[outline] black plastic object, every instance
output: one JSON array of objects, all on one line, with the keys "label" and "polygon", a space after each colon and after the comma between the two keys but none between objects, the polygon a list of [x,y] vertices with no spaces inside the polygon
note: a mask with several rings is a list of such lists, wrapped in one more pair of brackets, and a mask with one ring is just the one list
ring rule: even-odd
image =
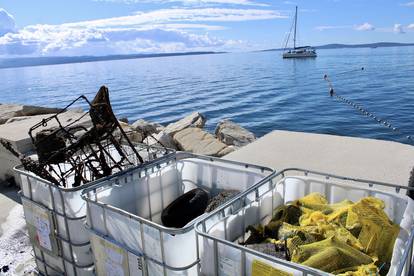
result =
[{"label": "black plastic object", "polygon": [[161,216],[161,220],[164,226],[169,227],[182,228],[189,222],[195,218],[203,214],[205,211],[209,201],[209,194],[202,189],[196,188],[182,195],[176,199],[163,210]]},{"label": "black plastic object", "polygon": [[[413,188],[414,188],[414,167],[413,167],[410,173],[410,175],[408,183],[408,187]],[[412,199],[414,199],[414,190],[408,190],[407,193],[408,196]]]}]

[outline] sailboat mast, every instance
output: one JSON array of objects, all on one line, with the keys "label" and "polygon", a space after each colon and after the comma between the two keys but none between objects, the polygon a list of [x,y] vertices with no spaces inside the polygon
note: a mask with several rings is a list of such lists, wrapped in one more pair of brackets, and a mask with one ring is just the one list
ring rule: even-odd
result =
[{"label": "sailboat mast", "polygon": [[294,49],[296,49],[296,40],[297,24],[297,12],[298,8],[296,5],[295,13],[295,17],[294,32]]}]

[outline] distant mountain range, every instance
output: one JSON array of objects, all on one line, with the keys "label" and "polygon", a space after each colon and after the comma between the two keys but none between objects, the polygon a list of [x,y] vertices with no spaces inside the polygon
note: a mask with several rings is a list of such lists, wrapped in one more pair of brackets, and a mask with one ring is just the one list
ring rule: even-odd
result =
[{"label": "distant mountain range", "polygon": [[[33,66],[50,65],[58,64],[77,63],[101,61],[116,60],[130,59],[149,58],[160,57],[181,56],[196,55],[219,54],[226,53],[224,52],[202,51],[198,52],[171,53],[155,54],[141,54],[119,55],[97,56],[86,56],[64,57],[40,57],[18,58],[12,58],[0,59],[0,68],[7,68]],[[330,44],[313,47],[317,49],[330,49],[353,48],[368,48],[387,47],[391,47],[414,46],[414,43],[404,43],[382,42],[377,43],[361,44]],[[280,48],[276,48],[274,49],[269,49],[257,51],[255,52],[280,51],[284,49]]]},{"label": "distant mountain range", "polygon": [[[368,48],[389,47],[399,47],[410,46],[414,46],[414,43],[404,43],[384,42],[376,42],[378,43],[358,44],[328,44],[319,46],[315,46],[312,48],[319,49],[333,49],[352,48]],[[274,51],[280,51],[285,50],[282,48],[277,48],[273,49],[268,49],[259,51],[259,52]]]},{"label": "distant mountain range", "polygon": [[220,54],[225,52],[218,52],[207,51],[203,52],[195,52],[173,53],[151,54],[141,54],[119,55],[97,56],[86,56],[64,57],[40,57],[18,58],[12,58],[0,59],[0,68],[8,68],[19,67],[34,66],[49,65],[60,64],[75,63],[92,62],[99,61],[118,60],[131,59],[148,58],[161,57],[180,56],[199,55],[216,54]]}]

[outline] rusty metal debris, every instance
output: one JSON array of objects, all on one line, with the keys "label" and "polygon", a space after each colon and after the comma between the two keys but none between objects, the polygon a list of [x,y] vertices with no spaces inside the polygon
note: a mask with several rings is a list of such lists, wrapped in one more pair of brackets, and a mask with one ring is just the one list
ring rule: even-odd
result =
[{"label": "rusty metal debris", "polygon": [[[142,164],[144,161],[124,131],[113,113],[109,98],[108,87],[102,86],[91,103],[84,95],[77,98],[59,113],[47,118],[30,128],[29,133],[38,155],[38,160],[24,156],[15,150],[9,142],[1,139],[0,143],[13,154],[20,159],[25,169],[57,185],[65,187],[75,187],[107,176],[132,166]],[[83,103],[89,105],[89,111],[70,121],[65,126],[58,116],[72,107]],[[88,128],[79,123],[83,119],[89,115],[93,126]],[[58,127],[50,127],[51,122]]]}]

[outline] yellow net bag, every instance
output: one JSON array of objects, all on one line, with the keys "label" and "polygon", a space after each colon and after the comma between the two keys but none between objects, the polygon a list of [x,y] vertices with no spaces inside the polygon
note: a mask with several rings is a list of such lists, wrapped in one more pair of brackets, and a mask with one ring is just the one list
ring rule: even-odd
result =
[{"label": "yellow net bag", "polygon": [[322,241],[312,243],[299,246],[294,251],[292,255],[292,261],[331,273],[335,273],[335,271],[342,270],[348,271],[358,266],[372,263],[373,259],[369,256],[343,242],[334,236],[333,236]]},{"label": "yellow net bag", "polygon": [[[257,228],[262,230],[262,237],[265,242],[280,243],[284,240],[292,261],[328,272],[345,276],[355,276],[374,275],[378,272],[386,275],[391,260],[394,244],[400,230],[399,226],[393,223],[383,210],[385,206],[382,200],[371,197],[366,197],[355,203],[348,200],[333,204],[329,204],[326,198],[318,193],[312,193],[288,205],[281,206],[276,208],[271,222],[262,228]],[[295,208],[299,208],[300,214],[298,212]]]},{"label": "yellow net bag", "polygon": [[[329,257],[332,263],[340,263],[344,266],[341,271],[353,270],[357,273],[362,273],[366,270],[366,266],[363,267],[365,270],[360,270],[358,266],[374,263],[383,267],[386,263],[385,269],[388,270],[392,254],[395,241],[399,233],[400,228],[390,220],[383,210],[385,206],[383,201],[379,199],[371,197],[366,197],[355,203],[347,200],[336,204],[328,204],[326,199],[320,194],[314,193],[298,200],[296,204],[301,207],[303,213],[299,221],[299,229],[306,231],[311,226],[317,227],[320,234],[327,239],[327,240],[319,243],[314,243],[301,247],[292,254],[292,260],[307,265],[327,271],[325,267],[315,267],[323,263],[319,258],[328,256],[328,253],[333,255]],[[300,254],[305,254],[307,250],[311,252],[315,252],[313,246],[317,245],[322,246],[328,246],[328,241],[330,249],[319,251],[317,255],[306,261],[302,262],[303,258]],[[371,261],[367,263],[367,259],[358,259],[364,260],[361,264],[355,259],[348,257],[350,252],[357,257],[356,251],[370,257]],[[339,256],[343,256],[343,260],[339,261]],[[344,244],[350,246],[345,250]],[[351,247],[354,251],[350,251]]]}]

